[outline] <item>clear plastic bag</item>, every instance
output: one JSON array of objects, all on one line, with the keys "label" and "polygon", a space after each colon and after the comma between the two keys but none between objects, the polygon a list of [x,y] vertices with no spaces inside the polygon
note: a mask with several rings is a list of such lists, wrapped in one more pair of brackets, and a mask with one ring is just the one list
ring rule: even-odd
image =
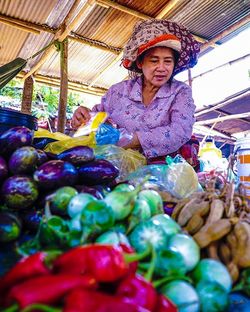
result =
[{"label": "clear plastic bag", "polygon": [[177,198],[185,198],[189,196],[194,192],[198,191],[199,187],[198,178],[196,173],[190,164],[188,164],[179,154],[174,158],[169,157],[171,156],[167,156],[167,164],[158,164],[145,166],[140,168],[134,172],[128,175],[127,180],[129,180],[132,184],[136,185],[140,183],[145,180],[146,175],[148,178],[146,184],[151,185],[152,188],[156,188],[160,191],[165,191],[169,193],[173,196]]},{"label": "clear plastic bag", "polygon": [[129,149],[126,150],[120,147],[111,144],[107,145],[95,146],[94,150],[96,158],[102,158],[106,159],[112,163],[118,168],[120,172],[119,177],[115,180],[119,182],[124,181],[129,173],[133,172],[142,166],[146,165],[146,158],[141,154],[137,151],[136,151]]}]

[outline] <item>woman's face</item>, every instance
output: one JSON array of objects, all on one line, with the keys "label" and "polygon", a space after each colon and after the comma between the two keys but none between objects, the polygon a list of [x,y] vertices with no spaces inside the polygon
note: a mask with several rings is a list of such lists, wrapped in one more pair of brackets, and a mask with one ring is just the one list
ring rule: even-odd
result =
[{"label": "woman's face", "polygon": [[160,88],[161,86],[169,80],[172,75],[174,68],[175,63],[174,62],[174,53],[171,48],[163,47],[156,47],[150,49],[146,51],[144,56],[141,61],[137,61],[137,65],[142,71],[144,78],[144,82],[152,85],[152,86]]}]

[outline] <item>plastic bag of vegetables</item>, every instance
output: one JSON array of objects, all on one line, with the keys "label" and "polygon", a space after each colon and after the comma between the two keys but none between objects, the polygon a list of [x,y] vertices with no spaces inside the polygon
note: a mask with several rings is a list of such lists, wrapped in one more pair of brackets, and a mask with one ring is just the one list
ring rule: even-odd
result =
[{"label": "plastic bag of vegetables", "polygon": [[174,159],[169,156],[166,157],[167,164],[154,164],[146,166],[140,168],[134,172],[128,175],[127,180],[129,180],[132,184],[136,185],[141,183],[145,176],[150,176],[148,181],[152,186],[156,186],[160,191],[166,191],[176,198],[184,198],[188,197],[193,193],[199,189],[198,177],[192,166],[187,163],[179,154]]}]

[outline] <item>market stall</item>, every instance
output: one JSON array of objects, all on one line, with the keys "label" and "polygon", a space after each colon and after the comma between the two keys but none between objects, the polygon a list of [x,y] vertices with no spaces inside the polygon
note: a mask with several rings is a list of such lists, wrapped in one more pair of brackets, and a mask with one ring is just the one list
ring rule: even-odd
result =
[{"label": "market stall", "polygon": [[[118,79],[125,79],[127,75],[118,65],[121,61],[121,51],[136,21],[167,18],[188,23],[193,34],[200,43],[203,54],[249,24],[249,8],[247,2],[232,1],[232,5],[205,1],[173,1],[142,4],[139,0],[130,5],[125,1],[61,1],[32,1],[26,6],[15,8],[15,1],[1,5],[0,23],[4,25],[0,33],[14,35],[15,50],[7,40],[0,58],[0,88],[17,75],[25,80],[21,112],[1,109],[0,150],[0,310],[5,312],[28,311],[70,312],[139,311],[145,312],[248,311],[250,305],[249,278],[250,270],[249,173],[250,141],[246,135],[241,141],[234,137],[235,130],[249,131],[249,113],[246,109],[249,89],[212,107],[202,109],[196,112],[195,135],[183,155],[189,154],[191,149],[195,154],[197,162],[188,156],[184,159],[179,154],[165,157],[160,164],[148,164],[145,156],[137,150],[123,148],[116,145],[121,136],[118,130],[105,123],[108,118],[101,113],[94,114],[92,122],[82,127],[73,135],[64,134],[68,88],[101,96]],[[37,121],[31,114],[33,86],[36,81],[60,87],[57,132],[37,128]],[[228,143],[233,147],[226,162],[217,143]],[[203,132],[204,128],[210,133],[217,131],[213,138]],[[190,68],[188,85],[192,86],[192,77]],[[55,61],[60,55],[60,62]]]}]

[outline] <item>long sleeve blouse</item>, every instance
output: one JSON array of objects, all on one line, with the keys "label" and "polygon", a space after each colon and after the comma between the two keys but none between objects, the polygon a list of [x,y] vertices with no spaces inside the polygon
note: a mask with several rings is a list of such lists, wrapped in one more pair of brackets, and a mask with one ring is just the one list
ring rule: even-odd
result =
[{"label": "long sleeve blouse", "polygon": [[93,111],[104,111],[108,113],[110,118],[117,126],[117,128],[124,128],[130,133],[136,133],[140,142],[144,154],[147,158],[151,158],[166,155],[176,151],[185,143],[189,140],[192,134],[192,128],[195,120],[194,117],[195,106],[193,101],[191,88],[184,83],[173,79],[172,81],[165,84],[159,89],[149,105],[144,105],[142,98],[142,77],[136,78],[120,82],[110,87],[106,94],[102,98],[101,103],[94,106]]}]

